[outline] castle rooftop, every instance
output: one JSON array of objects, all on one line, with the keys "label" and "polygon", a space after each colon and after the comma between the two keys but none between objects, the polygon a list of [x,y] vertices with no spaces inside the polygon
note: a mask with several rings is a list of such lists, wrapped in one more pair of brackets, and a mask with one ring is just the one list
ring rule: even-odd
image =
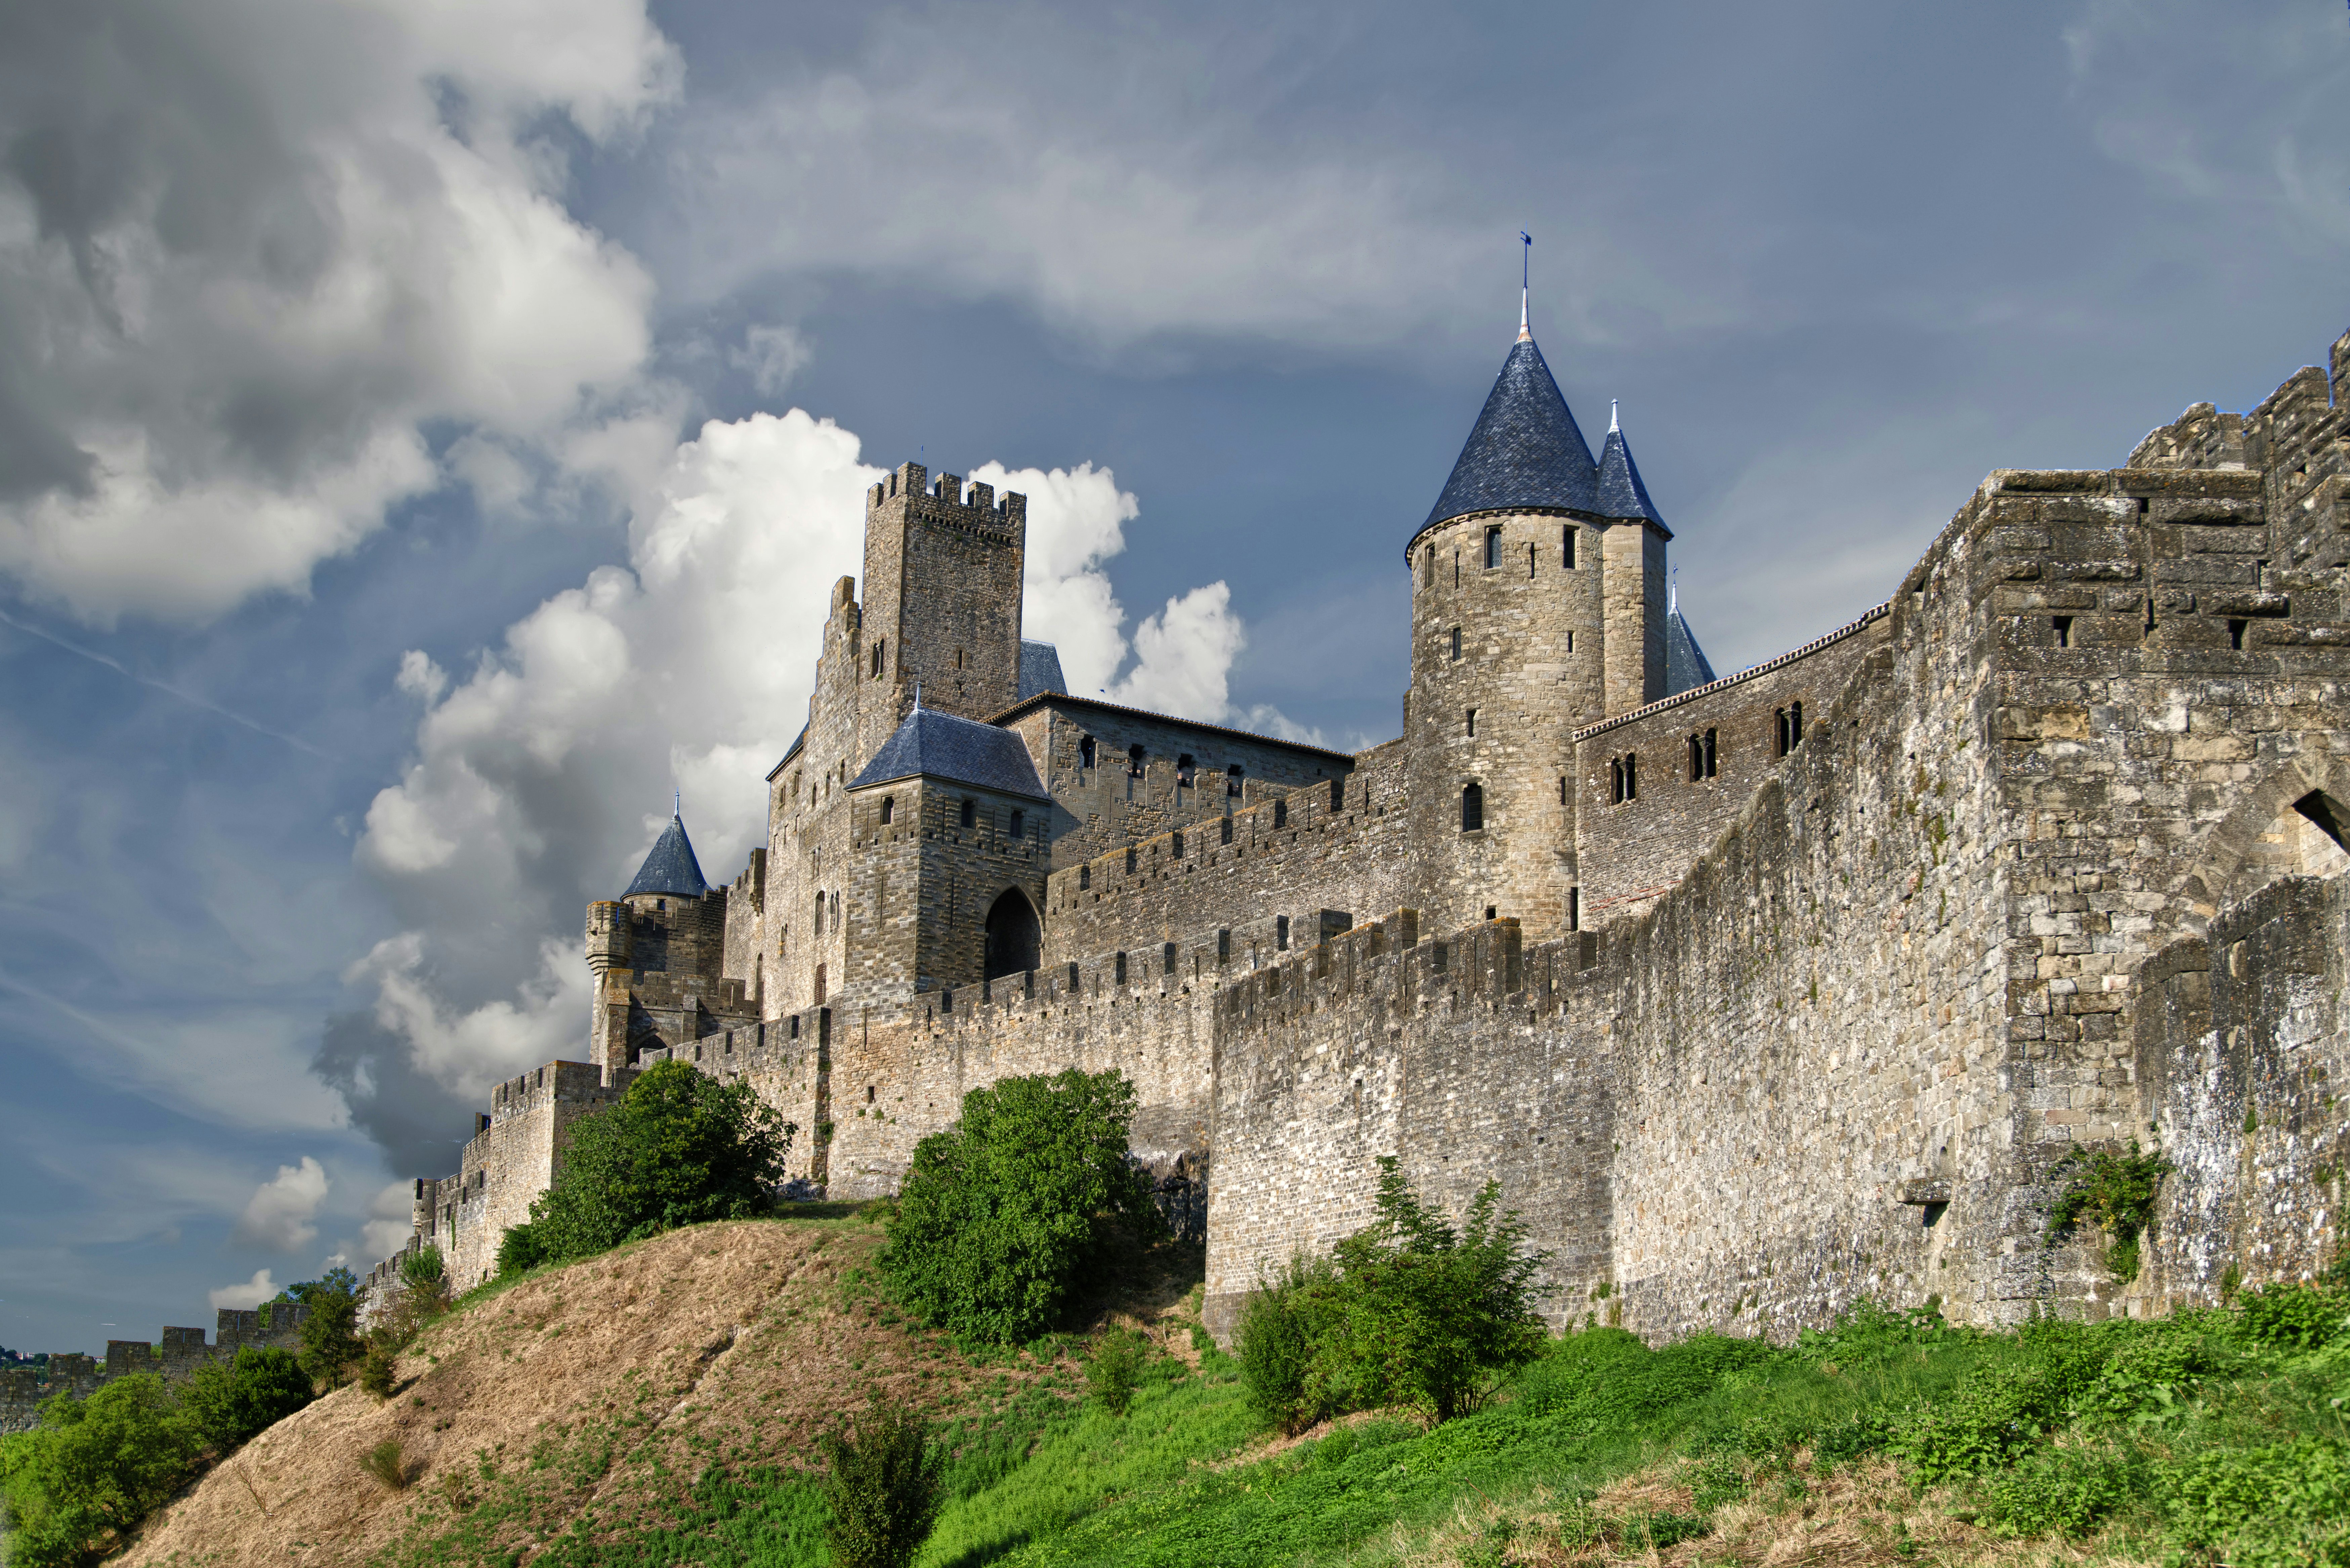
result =
[{"label": "castle rooftop", "polygon": [[918,696],[916,706],[848,787],[852,789],[913,777],[931,777],[1038,799],[1049,798],[1023,740],[1006,730],[920,706]]},{"label": "castle rooftop", "polygon": [[1653,504],[1616,417],[1611,409],[1611,421],[1599,462],[1596,485],[1596,510],[1607,516],[1646,520],[1669,538],[1670,534]]},{"label": "castle rooftop", "polygon": [[710,891],[681,821],[681,814],[674,814],[622,897],[655,894],[698,898]]},{"label": "castle rooftop", "polygon": [[1139,718],[1178,726],[1204,733],[1236,737],[1266,746],[1282,748],[1315,757],[1326,757],[1351,765],[1356,758],[1349,753],[1159,712],[1060,691],[1046,691],[1024,698],[988,720],[990,725],[1007,725],[1048,703],[1056,708],[1078,708],[1111,714]]},{"label": "castle rooftop", "polygon": [[1420,531],[1459,516],[1479,512],[1544,509],[1598,512],[1598,469],[1577,423],[1531,335],[1514,344],[1442,491]]}]

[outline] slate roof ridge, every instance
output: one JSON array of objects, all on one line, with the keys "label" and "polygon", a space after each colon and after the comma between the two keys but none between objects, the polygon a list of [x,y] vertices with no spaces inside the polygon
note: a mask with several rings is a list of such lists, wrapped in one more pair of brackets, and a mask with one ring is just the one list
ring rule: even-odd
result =
[{"label": "slate roof ridge", "polygon": [[853,789],[913,777],[931,777],[1038,799],[1049,799],[1023,740],[1012,732],[919,705],[919,701],[890,737],[847,787]]},{"label": "slate roof ridge", "polygon": [[1435,504],[1417,533],[1455,517],[1479,512],[1534,508],[1595,511],[1598,465],[1536,343],[1527,335],[1513,345]]}]

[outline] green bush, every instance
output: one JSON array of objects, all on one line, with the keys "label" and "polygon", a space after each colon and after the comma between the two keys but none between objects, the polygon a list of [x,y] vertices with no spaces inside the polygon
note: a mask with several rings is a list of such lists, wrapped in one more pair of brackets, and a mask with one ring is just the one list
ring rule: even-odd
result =
[{"label": "green bush", "polygon": [[2126,1155],[2105,1151],[2074,1151],[2057,1163],[2056,1173],[2071,1172],[2050,1213],[2046,1235],[2051,1241],[2064,1239],[2085,1219],[2106,1231],[2109,1243],[2104,1261],[2107,1270],[2123,1282],[2134,1279],[2138,1270],[2139,1237],[2151,1220],[2160,1178],[2177,1168],[2157,1151],[2144,1153],[2133,1139]]},{"label": "green bush", "polygon": [[1523,1229],[1516,1215],[1498,1210],[1498,1186],[1490,1182],[1471,1204],[1464,1226],[1457,1230],[1416,1198],[1391,1158],[1381,1159],[1374,1223],[1339,1241],[1327,1261],[1295,1262],[1280,1281],[1260,1288],[1243,1307],[1241,1359],[1253,1406],[1266,1423],[1292,1431],[1330,1414],[1390,1405],[1409,1405],[1439,1424],[1477,1408],[1506,1374],[1540,1357],[1546,1340],[1532,1303],[1532,1281],[1544,1258],[1523,1252]]},{"label": "green bush", "polygon": [[1087,1386],[1096,1398],[1113,1415],[1123,1415],[1132,1401],[1146,1358],[1145,1344],[1140,1335],[1124,1329],[1104,1334],[1094,1345],[1085,1363]]},{"label": "green bush", "polygon": [[400,1278],[407,1288],[445,1295],[449,1286],[444,1260],[438,1245],[427,1245],[414,1253],[404,1256],[400,1266]]},{"label": "green bush", "polygon": [[212,1449],[225,1455],[277,1421],[307,1406],[314,1397],[314,1384],[294,1354],[280,1348],[244,1347],[237,1351],[233,1362],[213,1361],[197,1369],[181,1394],[180,1405]]},{"label": "green bush", "polygon": [[2306,1284],[2274,1284],[2243,1294],[2240,1299],[2239,1318],[2241,1336],[2256,1345],[2289,1352],[2320,1349],[2343,1335],[2350,1319],[2350,1293]]},{"label": "green bush", "polygon": [[1110,1220],[1153,1238],[1164,1232],[1146,1176],[1128,1158],[1128,1131],[1136,1107],[1133,1085],[1115,1071],[1092,1075],[1070,1069],[1056,1075],[1008,1078],[968,1095],[956,1125],[919,1143],[892,1217],[879,1266],[904,1304],[925,1320],[971,1338],[999,1343],[1023,1343],[1054,1327],[1075,1278],[1105,1253]]},{"label": "green bush", "polygon": [[1997,1534],[2013,1538],[2053,1533],[2085,1536],[2109,1516],[2130,1505],[2146,1489],[2149,1479],[2144,1460],[2126,1449],[2111,1449],[2047,1448],[2031,1453],[2013,1468],[1998,1473],[1986,1486],[1983,1522]]},{"label": "green bush", "polygon": [[132,1529],[185,1483],[207,1444],[205,1435],[153,1375],[138,1375],[110,1380],[82,1402],[59,1393],[42,1405],[43,1427],[0,1440],[0,1489],[13,1529],[7,1538],[7,1560],[13,1568],[68,1568],[94,1561],[120,1545]]},{"label": "green bush", "polygon": [[2350,1452],[2332,1438],[2303,1436],[2288,1442],[2252,1448],[2213,1448],[2168,1468],[2160,1481],[2174,1546],[2198,1551],[2189,1561],[2222,1560],[2233,1568],[2285,1568],[2289,1564],[2350,1564]]},{"label": "green bush", "polygon": [[768,1213],[795,1129],[759,1099],[747,1083],[723,1084],[682,1062],[660,1062],[639,1075],[614,1106],[575,1124],[554,1184],[534,1202],[522,1241],[511,1230],[500,1245],[500,1272],[585,1257],[674,1227]]},{"label": "green bush", "polygon": [[854,1434],[827,1433],[819,1440],[828,1469],[827,1497],[829,1515],[827,1536],[837,1568],[904,1568],[927,1536],[942,1504],[943,1452],[931,1441],[927,1426],[910,1408],[876,1400],[859,1418]]}]

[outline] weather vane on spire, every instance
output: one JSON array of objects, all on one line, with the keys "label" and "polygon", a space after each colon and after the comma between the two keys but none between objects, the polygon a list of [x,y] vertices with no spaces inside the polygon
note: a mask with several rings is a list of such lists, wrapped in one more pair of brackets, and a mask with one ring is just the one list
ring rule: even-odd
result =
[{"label": "weather vane on spire", "polygon": [[1520,341],[1531,341],[1527,307],[1530,279],[1530,254],[1532,242],[1530,234],[1522,229],[1522,300],[1520,330],[1518,336]]}]

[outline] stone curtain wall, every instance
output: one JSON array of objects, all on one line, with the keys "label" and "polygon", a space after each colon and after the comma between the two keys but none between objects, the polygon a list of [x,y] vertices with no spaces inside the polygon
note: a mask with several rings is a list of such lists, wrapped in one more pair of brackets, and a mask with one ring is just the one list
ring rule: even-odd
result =
[{"label": "stone curtain wall", "polygon": [[[2217,1299],[2230,1267],[2245,1285],[2309,1277],[2340,1256],[2345,1160],[2350,1162],[2350,1106],[2341,1098],[2350,1074],[2350,1023],[2343,1001],[2350,948],[2350,879],[2287,879],[2221,911],[2206,935],[2177,941],[2147,962],[2137,980],[2134,1058],[2150,1135],[2178,1168],[2162,1182],[2157,1218],[2145,1241],[2141,1278],[2128,1288],[2107,1287],[2141,1312]],[[2098,1247],[2101,1238],[2084,1236],[2084,1252]]]},{"label": "stone curtain wall", "polygon": [[[1054,802],[1050,829],[1054,870],[1066,869],[1131,842],[1147,839],[1310,784],[1347,774],[1357,764],[1353,757],[1104,704],[1046,700],[1009,721],[1007,727],[1021,736]],[[1145,747],[1142,774],[1130,771],[1130,746]],[[1194,762],[1191,783],[1184,785],[1178,763],[1188,754]],[[1095,766],[1083,767],[1083,742],[1095,741]],[[1235,794],[1231,769],[1243,770]]]},{"label": "stone curtain wall", "polygon": [[[1737,675],[1577,732],[1573,788],[1576,789],[1581,925],[1595,928],[1608,919],[1639,912],[1679,878],[1741,811],[1757,785],[1782,764],[1780,718],[1801,707],[1806,729],[1824,714],[1827,700],[1844,690],[1856,663],[1886,642],[1887,607],[1880,607],[1818,641]],[[1713,776],[1691,779],[1689,742],[1712,732]],[[1635,798],[1618,804],[1613,799],[1610,765],[1634,759]]]},{"label": "stone curtain wall", "polygon": [[0,1436],[32,1430],[39,1424],[39,1405],[59,1392],[84,1399],[113,1377],[144,1374],[160,1375],[169,1382],[183,1381],[201,1366],[215,1360],[230,1360],[241,1347],[276,1347],[298,1352],[300,1325],[308,1309],[291,1303],[271,1303],[255,1310],[218,1309],[214,1344],[208,1344],[202,1327],[163,1327],[161,1344],[109,1339],[103,1363],[85,1355],[51,1355],[47,1368],[22,1367],[0,1369]]},{"label": "stone curtain wall", "polygon": [[1229,932],[1223,956],[1243,962],[1270,961],[1280,949],[1277,921],[1285,915],[1299,947],[1318,939],[1304,928],[1325,908],[1347,911],[1391,909],[1408,902],[1411,867],[1400,742],[1363,753],[1355,772],[1336,785],[1343,798],[1334,810],[1329,780],[1279,794],[1268,790],[1253,805],[1231,814],[1232,839],[1225,843],[1222,816],[1212,817],[1134,844],[1120,849],[1052,875],[1046,892],[1045,964],[1128,950],[1137,954],[1174,942],[1184,962],[1204,950],[1213,971],[1220,931]]}]

